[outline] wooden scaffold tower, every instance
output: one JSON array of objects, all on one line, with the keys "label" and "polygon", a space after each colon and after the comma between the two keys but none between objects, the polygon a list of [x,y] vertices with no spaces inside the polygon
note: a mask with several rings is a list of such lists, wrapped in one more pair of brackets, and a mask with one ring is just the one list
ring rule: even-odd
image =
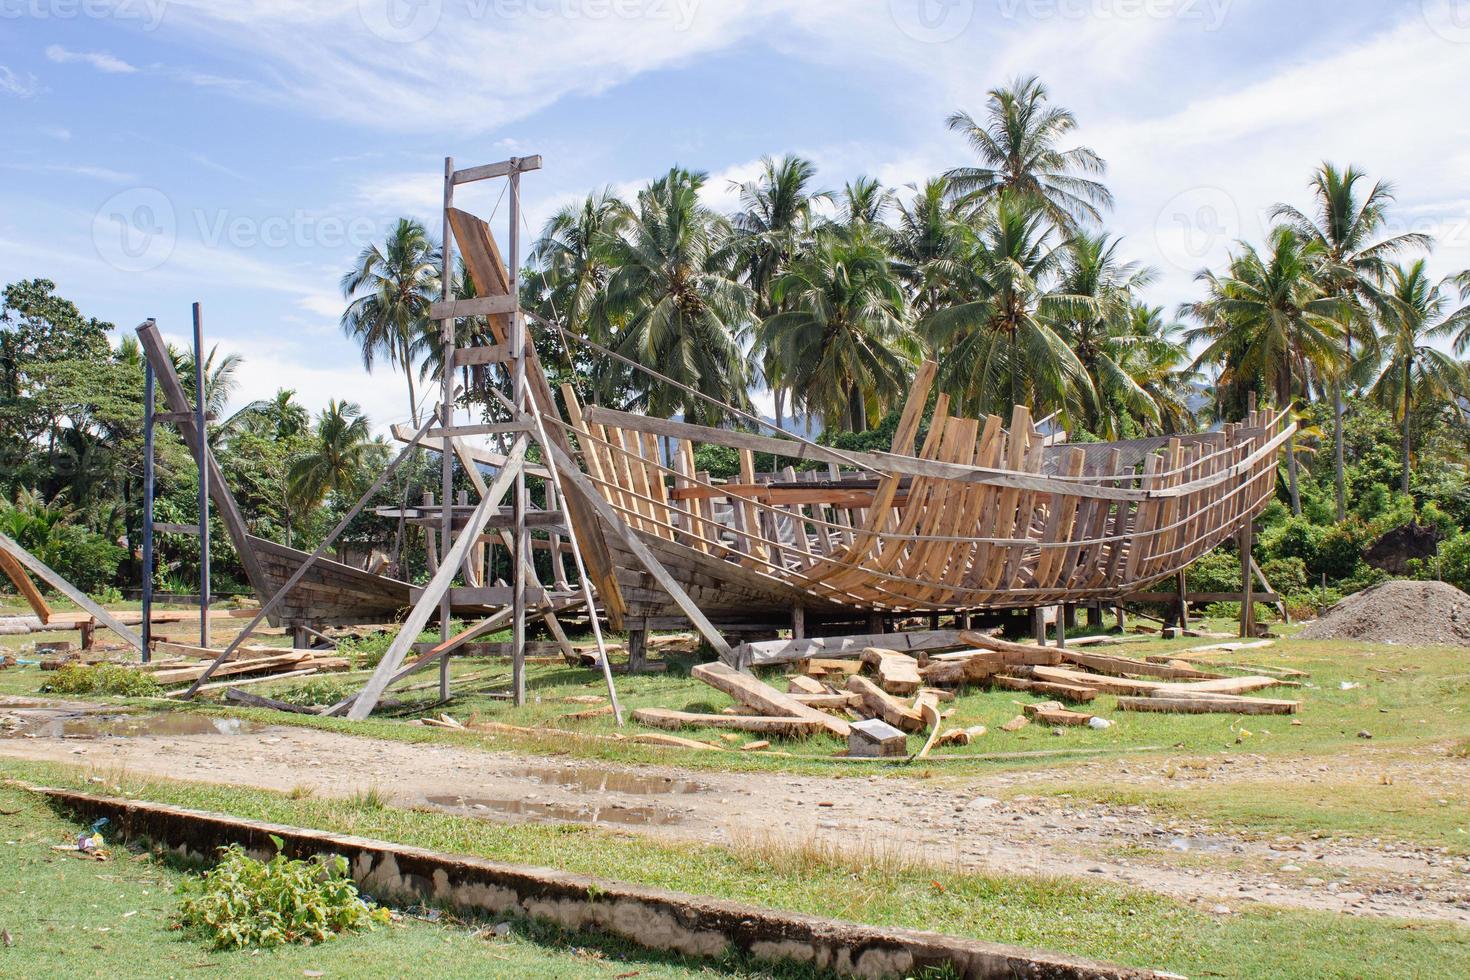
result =
[{"label": "wooden scaffold tower", "polygon": [[[521,256],[520,175],[541,168],[540,156],[528,156],[460,170],[446,157],[444,173],[442,300],[431,307],[431,317],[441,323],[442,365],[440,403],[434,425],[421,429],[414,440],[441,451],[438,568],[417,597],[398,634],[361,692],[331,709],[357,721],[368,716],[391,682],[438,659],[441,698],[450,695],[449,657],[472,639],[509,626],[511,631],[512,701],[519,706],[526,701],[525,659],[528,616],[539,615],[565,649],[570,649],[556,613],[575,604],[585,608],[616,720],[622,720],[597,613],[597,604],[578,526],[587,527],[586,513],[577,514],[578,500],[566,494],[556,465],[534,466],[526,458],[533,444],[549,464],[564,441],[560,431],[549,433],[541,418],[556,413],[552,392],[529,341],[517,287]],[[577,576],[575,600],[561,599],[539,582],[532,547],[528,475],[543,481],[546,512],[559,500],[567,509],[566,533]],[[484,221],[454,206],[455,187],[484,180],[505,180],[508,203],[508,262],[503,260],[492,231]],[[482,566],[470,560],[473,549],[487,541],[499,541],[510,554],[510,588],[486,586]],[[468,438],[488,435],[510,440],[495,476],[487,484]],[[457,456],[480,501],[461,522],[456,514],[453,464]],[[466,317],[485,317],[494,343],[459,347],[456,322]],[[505,605],[501,611],[454,635],[450,615],[460,605]],[[442,641],[404,668],[404,659],[437,607]],[[477,295],[458,299],[454,293],[454,264],[457,241]],[[466,367],[479,380],[498,368],[510,394],[491,384],[456,385],[456,373]],[[458,416],[481,404],[505,419],[491,422],[459,421]],[[461,593],[452,584],[462,570],[468,585]],[[560,542],[554,541],[553,565],[560,565]],[[500,505],[510,496],[508,514]],[[497,534],[486,535],[493,522]]]}]

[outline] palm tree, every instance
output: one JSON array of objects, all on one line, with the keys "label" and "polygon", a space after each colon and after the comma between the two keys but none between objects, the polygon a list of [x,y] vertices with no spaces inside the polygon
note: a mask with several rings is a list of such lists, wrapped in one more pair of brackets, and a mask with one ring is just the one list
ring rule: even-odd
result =
[{"label": "palm tree", "polygon": [[841,196],[840,207],[841,222],[850,227],[879,224],[893,204],[893,195],[875,179],[865,176],[860,176],[845,186]]},{"label": "palm tree", "polygon": [[411,418],[417,426],[420,414],[413,378],[416,358],[424,343],[436,341],[429,317],[429,307],[440,292],[439,251],[419,221],[401,217],[383,245],[368,245],[361,251],[353,268],[341,278],[341,288],[349,303],[340,320],[344,333],[359,344],[364,367],[370,372],[378,358],[403,371],[407,379]]},{"label": "palm tree", "polygon": [[963,270],[966,278],[955,287],[961,294],[974,297],[931,313],[919,327],[941,365],[938,384],[960,405],[974,411],[1009,415],[1012,405],[1028,403],[1039,413],[1062,409],[1079,418],[1094,395],[1086,369],[1054,325],[1070,304],[1052,292],[1064,254],[1052,244],[1047,212],[1025,196],[1003,192],[987,205],[983,216],[964,227],[957,248],[956,268]]},{"label": "palm tree", "polygon": [[1432,338],[1470,327],[1470,306],[1446,315],[1449,302],[1444,283],[1432,286],[1425,270],[1425,262],[1422,258],[1408,266],[1394,265],[1388,269],[1387,283],[1388,301],[1383,316],[1383,369],[1370,390],[1370,396],[1398,416],[1402,426],[1401,451],[1401,491],[1410,493],[1411,420],[1415,408],[1426,405],[1448,406],[1457,414],[1464,415],[1459,402],[1466,389],[1465,366],[1430,343]]},{"label": "palm tree", "polygon": [[[1313,378],[1333,369],[1342,359],[1341,329],[1336,317],[1341,303],[1326,293],[1316,273],[1321,256],[1321,245],[1301,238],[1291,227],[1277,226],[1269,236],[1268,251],[1264,256],[1247,243],[1232,259],[1224,277],[1207,271],[1196,277],[1207,284],[1209,298],[1181,309],[1202,323],[1186,337],[1192,343],[1203,340],[1207,345],[1195,358],[1195,365],[1221,363],[1223,385],[1264,382],[1274,394],[1278,406],[1290,408]],[[1287,460],[1292,514],[1301,514],[1295,435],[1289,438]]]},{"label": "palm tree", "polygon": [[1122,418],[1129,417],[1151,429],[1160,423],[1160,410],[1125,365],[1125,357],[1135,342],[1152,338],[1134,336],[1133,296],[1154,278],[1153,271],[1117,258],[1118,241],[1105,233],[1079,232],[1065,247],[1061,273],[1051,305],[1055,311],[1054,325],[1084,367],[1097,397],[1087,402],[1083,423],[1094,434],[1118,437]]},{"label": "palm tree", "polygon": [[911,369],[920,356],[921,344],[907,323],[904,294],[886,253],[871,230],[831,228],[819,233],[814,243],[773,286],[773,299],[783,310],[764,320],[758,330],[758,344],[782,365],[793,392],[793,404],[821,415],[825,428],[858,432],[866,431],[872,411],[882,411],[903,399]]},{"label": "palm tree", "polygon": [[1183,339],[1184,328],[1182,324],[1166,321],[1161,307],[1150,307],[1140,303],[1133,303],[1126,328],[1111,341],[1119,347],[1114,357],[1122,368],[1148,396],[1158,412],[1157,431],[1163,434],[1190,431],[1197,426],[1191,401],[1202,391],[1198,372],[1191,366],[1188,346]]},{"label": "palm tree", "polygon": [[[630,214],[624,233],[601,236],[613,272],[607,284],[603,326],[619,353],[722,404],[748,409],[747,376],[739,335],[748,326],[751,304],[750,289],[738,281],[730,222],[701,205],[697,197],[706,175],[675,168],[639,193],[636,213]],[[680,411],[690,420],[716,425],[724,419],[723,409],[674,386],[638,378],[635,401],[650,414],[670,415]]]},{"label": "palm tree", "polygon": [[605,288],[612,272],[605,246],[610,239],[616,237],[626,225],[631,213],[626,203],[617,198],[610,186],[590,194],[581,203],[568,205],[558,211],[548,220],[531,254],[531,263],[541,270],[546,291],[543,297],[548,318],[559,318],[570,330],[586,334],[594,321],[594,309],[602,301]]},{"label": "palm tree", "polygon": [[956,299],[953,286],[963,273],[956,266],[956,255],[963,232],[964,217],[953,197],[950,181],[942,176],[930,180],[920,187],[913,187],[914,193],[909,203],[899,203],[896,224],[889,243],[891,258],[899,275],[908,289],[915,318],[921,320]]},{"label": "palm tree", "polygon": [[1100,209],[1112,206],[1112,196],[1104,185],[1081,174],[1103,175],[1106,169],[1104,160],[1087,147],[1059,148],[1059,144],[1078,126],[1071,111],[1050,105],[1047,88],[1034,76],[1017,79],[1008,86],[990,91],[983,124],[966,112],[955,112],[946,120],[950,130],[962,133],[979,159],[980,166],[955,168],[947,175],[965,202],[983,202],[1006,190],[1026,198],[1044,210],[1049,220],[1060,230],[1071,232],[1079,220],[1101,220]]},{"label": "palm tree", "polygon": [[357,404],[333,399],[324,408],[316,423],[314,441],[309,449],[291,465],[287,478],[289,491],[298,508],[303,510],[318,506],[329,494],[352,489],[359,471],[372,459],[377,444],[372,441],[369,422]]},{"label": "palm tree", "polygon": [[[808,189],[817,172],[813,162],[793,155],[778,160],[764,156],[760,177],[737,186],[742,210],[731,219],[741,250],[740,264],[753,295],[753,312],[759,322],[778,312],[772,293],[773,284],[787,269],[812,226],[812,205],[814,201],[831,199],[828,192],[812,192]],[[783,410],[787,382],[781,361],[763,350],[759,369],[773,393],[776,428],[782,428]]]},{"label": "palm tree", "polygon": [[1334,460],[1337,518],[1342,521],[1346,512],[1343,439],[1343,375],[1354,366],[1353,341],[1359,340],[1363,363],[1375,363],[1371,348],[1377,339],[1372,314],[1384,306],[1378,286],[1385,279],[1388,259],[1407,249],[1426,249],[1432,243],[1429,235],[1409,233],[1374,242],[1384,223],[1387,208],[1394,198],[1392,184],[1378,181],[1361,200],[1355,187],[1366,176],[1351,166],[1342,171],[1325,161],[1312,176],[1315,213],[1309,216],[1289,205],[1279,204],[1272,210],[1273,219],[1286,221],[1303,240],[1315,243],[1320,250],[1320,273],[1328,293],[1343,301],[1338,316],[1343,335],[1345,358],[1342,372],[1332,372],[1331,383],[1334,406]]}]

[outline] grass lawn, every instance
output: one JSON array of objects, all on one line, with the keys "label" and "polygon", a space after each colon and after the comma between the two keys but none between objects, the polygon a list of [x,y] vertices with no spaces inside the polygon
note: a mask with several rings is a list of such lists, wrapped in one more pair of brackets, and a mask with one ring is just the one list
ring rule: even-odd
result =
[{"label": "grass lawn", "polygon": [[[94,783],[81,768],[0,760],[0,774],[349,833],[519,863],[542,865],[806,913],[933,930],[1166,969],[1195,976],[1278,977],[1288,957],[1293,977],[1470,976],[1470,930],[1412,921],[1291,911],[1244,903],[1231,915],[1220,915],[1157,895],[1078,880],[970,874],[907,865],[897,856],[828,851],[680,846],[586,827],[492,824],[466,817],[386,807],[365,800],[293,799],[286,795],[178,782],[146,782],[111,774]],[[368,939],[374,943],[397,942],[396,933]],[[448,946],[462,940],[431,933]],[[191,947],[192,963],[205,956]],[[0,916],[10,914],[0,898]]]},{"label": "grass lawn", "polygon": [[340,976],[393,978],[416,975],[575,978],[674,978],[764,976],[764,972],[684,962],[595,937],[560,937],[541,927],[518,921],[509,937],[494,937],[483,922],[430,922],[410,916],[373,932],[344,936],[317,946],[293,946],[257,951],[216,952],[172,927],[180,871],[155,859],[113,847],[111,861],[98,862],[51,850],[51,845],[68,841],[79,829],[31,794],[0,786],[0,808],[5,814],[0,842],[0,925],[10,938],[0,949],[0,975],[11,977],[97,977],[220,976],[241,977]]}]

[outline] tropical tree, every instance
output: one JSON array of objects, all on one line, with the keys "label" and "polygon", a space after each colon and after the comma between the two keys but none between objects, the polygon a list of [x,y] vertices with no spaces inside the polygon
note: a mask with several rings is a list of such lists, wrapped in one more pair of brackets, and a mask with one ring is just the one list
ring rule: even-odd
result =
[{"label": "tropical tree", "polygon": [[[563,207],[548,220],[530,256],[531,262],[544,276],[546,315],[559,318],[571,330],[585,334],[594,323],[594,309],[603,301],[605,289],[612,273],[606,246],[627,224],[631,214],[627,205],[616,196],[610,186],[588,195],[582,202]],[[594,338],[605,342],[607,336]]]},{"label": "tropical tree", "polygon": [[297,509],[303,510],[318,506],[329,493],[338,493],[352,488],[359,473],[375,452],[369,421],[356,403],[332,399],[324,409],[316,422],[314,439],[308,449],[291,465],[288,475],[288,489]]},{"label": "tropical tree", "polygon": [[839,202],[841,222],[849,227],[862,226],[874,226],[880,224],[894,203],[892,194],[875,179],[867,176],[861,176],[845,185]]},{"label": "tropical tree", "polygon": [[1343,338],[1344,358],[1339,370],[1331,372],[1335,483],[1337,518],[1342,521],[1346,512],[1343,436],[1343,384],[1356,359],[1367,366],[1377,362],[1372,348],[1377,339],[1373,316],[1385,306],[1378,285],[1385,280],[1388,260],[1407,249],[1428,249],[1432,239],[1427,235],[1413,232],[1378,240],[1388,207],[1394,198],[1392,184],[1379,181],[1361,198],[1356,187],[1366,176],[1351,166],[1344,171],[1325,161],[1312,176],[1314,207],[1310,216],[1285,203],[1274,206],[1272,218],[1287,222],[1303,240],[1315,244],[1319,254],[1319,274],[1328,293],[1342,301],[1337,315]]},{"label": "tropical tree", "polygon": [[921,320],[958,298],[953,288],[963,274],[956,266],[957,250],[962,236],[965,216],[954,200],[949,180],[941,175],[913,188],[914,193],[908,202],[899,202],[894,229],[889,239],[890,255],[896,271],[908,290],[915,319]]},{"label": "tropical tree", "polygon": [[933,312],[918,328],[940,360],[939,386],[967,410],[1008,415],[1013,405],[1028,403],[1039,413],[1062,410],[1079,419],[1095,396],[1086,369],[1054,324],[1075,304],[1052,292],[1065,254],[1054,244],[1046,210],[1028,198],[1005,191],[990,202],[983,217],[964,226],[958,241],[956,267],[966,275],[956,288],[972,298]]},{"label": "tropical tree", "polygon": [[1183,337],[1185,326],[1165,319],[1162,307],[1152,307],[1136,302],[1132,306],[1125,330],[1109,339],[1115,349],[1114,360],[1148,396],[1158,413],[1156,431],[1166,434],[1190,431],[1197,425],[1192,402],[1202,393],[1199,373],[1190,363],[1189,348]]},{"label": "tropical tree", "polygon": [[1096,434],[1118,437],[1123,418],[1131,418],[1146,428],[1156,428],[1160,422],[1159,408],[1127,367],[1127,356],[1135,344],[1154,338],[1135,335],[1133,296],[1153,279],[1153,271],[1117,258],[1118,240],[1105,234],[1080,232],[1066,244],[1059,280],[1050,304],[1054,326],[1078,358],[1091,381],[1096,397],[1085,400],[1083,422],[1088,430]]},{"label": "tropical tree", "polygon": [[774,285],[773,299],[783,310],[765,319],[758,329],[758,344],[780,363],[793,391],[793,404],[820,415],[826,429],[865,432],[872,417],[903,399],[912,366],[920,356],[921,344],[907,322],[904,292],[884,249],[872,230],[832,228],[818,234],[813,244]]},{"label": "tropical tree", "polygon": [[1020,78],[989,93],[983,122],[960,110],[946,120],[950,130],[962,133],[979,160],[979,165],[953,169],[947,174],[955,190],[967,202],[985,202],[1004,191],[1026,199],[1038,206],[1059,230],[1071,232],[1080,220],[1100,221],[1102,209],[1112,206],[1112,195],[1102,183],[1084,175],[1102,175],[1107,168],[1101,156],[1083,146],[1062,149],[1060,145],[1078,125],[1071,111],[1052,105],[1046,87],[1034,76]]},{"label": "tropical tree", "polygon": [[[1244,242],[1222,277],[1206,270],[1196,278],[1207,285],[1207,299],[1183,308],[1181,313],[1195,317],[1202,324],[1186,336],[1191,343],[1204,342],[1207,346],[1196,356],[1195,367],[1207,363],[1222,364],[1222,385],[1265,383],[1280,407],[1291,408],[1299,397],[1307,394],[1310,381],[1334,370],[1342,357],[1341,327],[1335,318],[1341,303],[1326,292],[1316,273],[1321,254],[1321,245],[1304,239],[1286,225],[1272,230],[1265,255]],[[1288,442],[1287,461],[1292,514],[1301,514],[1295,435]]]},{"label": "tropical tree", "polygon": [[1466,368],[1451,355],[1431,344],[1432,339],[1470,328],[1470,306],[1449,313],[1451,303],[1446,283],[1432,284],[1425,270],[1425,262],[1422,258],[1407,266],[1390,266],[1386,283],[1388,300],[1382,316],[1383,367],[1369,392],[1371,397],[1393,413],[1401,424],[1401,491],[1407,495],[1410,489],[1411,423],[1416,409],[1428,406],[1447,407],[1458,416],[1464,415],[1460,400],[1466,390]]},{"label": "tropical tree", "polygon": [[[731,219],[740,252],[739,263],[752,294],[753,312],[757,321],[763,321],[777,312],[772,288],[777,278],[785,272],[812,228],[812,206],[814,201],[831,199],[829,192],[812,192],[809,187],[816,174],[815,164],[792,154],[777,160],[767,156],[761,160],[761,175],[755,180],[737,185],[741,210]],[[787,381],[783,363],[768,351],[757,350],[761,373],[773,393],[776,427],[781,429]]]},{"label": "tropical tree", "polygon": [[678,387],[650,379],[637,379],[636,403],[652,414],[667,415],[682,412],[687,419],[717,425],[726,415],[719,405],[748,408],[747,377],[740,337],[749,324],[751,292],[739,279],[730,222],[699,203],[698,196],[706,175],[675,168],[639,193],[637,206],[620,234],[603,234],[602,241],[612,272],[607,285],[601,326],[619,353],[720,404],[713,404]]},{"label": "tropical tree", "polygon": [[380,360],[402,371],[407,381],[411,419],[418,425],[419,407],[414,384],[415,365],[425,346],[438,343],[429,316],[430,305],[440,294],[439,250],[419,221],[401,217],[383,245],[368,245],[360,252],[353,268],[342,277],[340,286],[349,303],[340,320],[344,333],[359,345],[364,367],[370,372]]}]

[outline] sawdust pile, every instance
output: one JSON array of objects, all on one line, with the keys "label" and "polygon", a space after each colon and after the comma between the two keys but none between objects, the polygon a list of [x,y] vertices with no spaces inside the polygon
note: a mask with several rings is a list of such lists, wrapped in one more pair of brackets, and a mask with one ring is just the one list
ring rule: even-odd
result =
[{"label": "sawdust pile", "polygon": [[1329,609],[1323,617],[1305,627],[1298,636],[1305,639],[1344,639],[1400,645],[1449,645],[1470,647],[1470,595],[1444,582],[1390,581],[1349,596]]}]

